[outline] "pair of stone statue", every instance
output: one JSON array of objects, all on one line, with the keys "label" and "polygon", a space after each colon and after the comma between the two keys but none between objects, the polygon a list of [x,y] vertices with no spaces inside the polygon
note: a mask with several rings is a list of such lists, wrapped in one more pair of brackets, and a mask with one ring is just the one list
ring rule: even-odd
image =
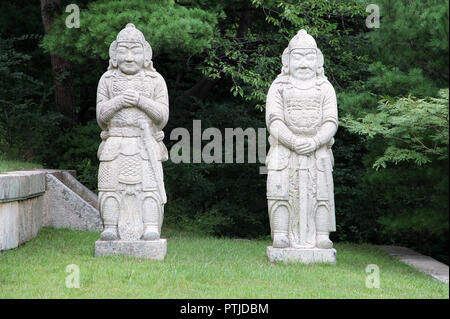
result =
[{"label": "pair of stone statue", "polygon": [[[109,50],[110,59],[108,71],[100,78],[97,94],[97,121],[102,130],[98,155],[100,162],[98,177],[99,207],[105,228],[96,244],[96,256],[123,255],[153,259],[163,259],[166,253],[166,241],[160,237],[166,199],[163,177],[162,162],[168,160],[168,152],[162,141],[164,137],[163,129],[167,122],[169,114],[168,93],[164,78],[153,68],[151,47],[142,34],[133,24],[128,24],[118,35]],[[269,140],[270,148],[266,163],[268,171],[267,184],[267,196],[273,245],[267,248],[268,259],[295,262],[335,262],[336,254],[328,234],[335,229],[334,197],[332,173],[333,159],[331,148],[338,125],[336,96],[333,88],[325,76],[323,67],[324,59],[313,38],[301,29],[282,54],[282,71],[272,84],[267,95],[266,122],[270,135]]]}]

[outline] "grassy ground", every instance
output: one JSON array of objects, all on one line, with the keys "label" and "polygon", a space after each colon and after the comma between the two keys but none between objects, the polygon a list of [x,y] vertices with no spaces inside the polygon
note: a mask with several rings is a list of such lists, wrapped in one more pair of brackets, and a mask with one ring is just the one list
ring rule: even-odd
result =
[{"label": "grassy ground", "polygon": [[23,162],[16,160],[4,160],[0,157],[0,173],[9,171],[20,170],[28,170],[38,168],[42,168],[42,165],[34,163],[24,162]]},{"label": "grassy ground", "polygon": [[[100,235],[95,232],[85,232],[62,229],[43,228],[35,239],[16,249],[4,251],[0,257],[0,298],[7,298],[449,298],[449,286],[420,273],[411,267],[391,258],[372,245],[337,244],[338,260],[336,265],[271,264],[264,253],[269,240],[238,240],[198,237],[177,232],[166,231],[163,237],[168,238],[168,253],[164,261],[151,261],[121,257],[94,258],[94,243]],[[365,269],[368,264],[377,264],[380,271],[380,288],[365,288],[366,274]],[[77,264],[80,270],[80,289],[65,288],[68,264]]]}]

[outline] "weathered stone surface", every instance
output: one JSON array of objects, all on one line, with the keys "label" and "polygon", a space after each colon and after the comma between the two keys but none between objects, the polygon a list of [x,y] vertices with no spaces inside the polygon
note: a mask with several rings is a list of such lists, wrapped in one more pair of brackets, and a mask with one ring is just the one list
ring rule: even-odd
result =
[{"label": "weathered stone surface", "polygon": [[68,228],[82,230],[101,231],[103,227],[101,219],[98,211],[54,176],[51,174],[46,174],[47,190],[44,196],[45,197],[46,213],[44,219],[44,225],[59,228]]},{"label": "weathered stone surface", "polygon": [[0,203],[0,250],[4,250],[13,248],[18,246],[19,240],[19,226],[18,228],[19,220],[19,204],[16,200],[15,202]]},{"label": "weathered stone surface", "polygon": [[[131,23],[118,33],[116,40],[112,42],[109,50],[110,60],[108,71],[104,73],[99,82],[97,93],[97,121],[102,130],[101,135],[102,141],[99,147],[98,154],[100,163],[98,176],[99,206],[104,225],[100,238],[98,249],[105,249],[146,258],[152,254],[153,245],[145,242],[160,239],[165,204],[167,200],[164,186],[162,162],[168,160],[168,152],[163,142],[164,134],[162,130],[168,121],[169,111],[168,93],[164,78],[153,68],[151,46],[145,39],[143,34]],[[103,242],[111,241],[110,245]]]},{"label": "weathered stone surface", "polygon": [[119,255],[130,257],[142,258],[154,260],[163,260],[166,254],[167,250],[167,243],[166,239],[158,239],[160,240],[146,241],[142,240],[132,241],[104,241],[98,240],[95,244],[95,256],[98,257],[104,256]]},{"label": "weathered stone surface", "polygon": [[[334,161],[331,149],[338,124],[336,95],[333,87],[325,76],[323,67],[324,59],[313,38],[304,30],[300,30],[296,36],[290,41],[282,56],[282,72],[273,82],[267,95],[266,112],[266,124],[270,134],[269,138],[270,148],[266,161],[267,171],[267,196],[273,248],[268,249],[269,258],[284,259],[300,262],[335,262],[335,251],[329,237],[329,233],[336,230],[333,180],[332,172]],[[285,248],[280,251],[275,248]]]},{"label": "weathered stone surface", "polygon": [[58,177],[65,185],[71,189],[78,195],[91,205],[93,207],[98,210],[98,196],[85,186],[76,179],[72,174],[67,171],[62,171],[60,179],[59,177]]},{"label": "weathered stone surface", "polygon": [[36,237],[39,231],[42,226],[43,220],[43,208],[44,198],[40,196],[19,202],[19,237],[18,244],[20,245]]},{"label": "weathered stone surface", "polygon": [[28,199],[3,203],[0,203],[0,250],[12,249],[37,236],[38,232],[42,225],[42,217],[43,197],[39,196]]},{"label": "weathered stone surface", "polygon": [[273,262],[277,261],[287,263],[302,263],[306,264],[313,263],[336,263],[336,249],[327,249],[313,248],[309,249],[293,248],[274,248],[270,245],[267,249],[267,255],[270,261]]},{"label": "weathered stone surface", "polygon": [[38,171],[15,171],[6,173],[0,174],[0,250],[4,250],[14,248],[28,240],[34,238],[37,234],[42,224],[42,219],[43,199],[42,195],[45,191],[45,174]]}]

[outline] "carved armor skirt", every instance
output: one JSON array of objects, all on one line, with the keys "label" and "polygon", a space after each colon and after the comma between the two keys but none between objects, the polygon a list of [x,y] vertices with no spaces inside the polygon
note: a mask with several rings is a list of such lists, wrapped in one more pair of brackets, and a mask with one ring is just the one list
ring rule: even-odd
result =
[{"label": "carved armor skirt", "polygon": [[143,145],[140,137],[110,137],[106,142],[101,154],[98,179],[98,189],[103,192],[108,191],[123,191],[129,185],[139,185],[140,190],[145,191],[153,191],[157,189],[157,182],[155,176],[155,168],[152,167],[146,150]]},{"label": "carved armor skirt", "polygon": [[156,175],[156,168],[152,167],[149,157],[140,137],[118,137],[114,136],[108,138],[105,143],[100,159],[98,182],[100,209],[103,217],[105,213],[104,208],[105,201],[109,198],[114,198],[118,204],[118,210],[113,213],[118,226],[118,232],[121,240],[139,240],[143,232],[143,222],[144,202],[146,198],[152,198],[157,204],[154,214],[161,215],[160,219],[162,219],[162,207],[160,207],[161,199],[157,190],[158,189]]}]

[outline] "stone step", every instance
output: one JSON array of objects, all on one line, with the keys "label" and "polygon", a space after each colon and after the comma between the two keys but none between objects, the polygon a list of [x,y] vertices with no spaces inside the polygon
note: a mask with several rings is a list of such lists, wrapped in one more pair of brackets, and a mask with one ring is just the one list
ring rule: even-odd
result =
[{"label": "stone step", "polygon": [[98,196],[93,192],[81,183],[76,179],[76,171],[72,170],[43,169],[41,171],[45,172],[54,176],[79,196],[93,207],[98,210]]},{"label": "stone step", "polygon": [[103,228],[99,212],[96,208],[71,189],[52,174],[46,174],[46,182],[47,188],[44,197],[46,198],[47,212],[44,218],[44,226],[51,226],[57,228],[67,228],[88,231],[101,231]]}]

